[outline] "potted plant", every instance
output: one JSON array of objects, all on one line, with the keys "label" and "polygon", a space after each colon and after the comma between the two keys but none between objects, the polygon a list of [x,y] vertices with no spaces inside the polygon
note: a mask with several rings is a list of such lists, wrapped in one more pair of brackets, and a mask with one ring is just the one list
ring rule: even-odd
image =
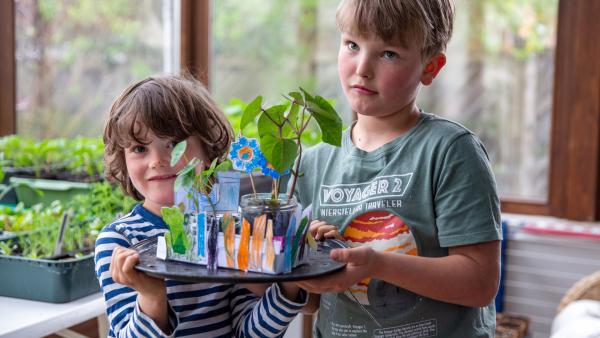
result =
[{"label": "potted plant", "polygon": [[[4,191],[3,198],[0,198],[0,202],[15,204],[20,201],[30,206],[39,202],[49,203],[54,200],[66,200],[75,194],[89,190],[89,182],[101,181],[103,145],[101,140],[97,138],[78,137],[71,139],[49,139],[37,142],[25,137],[11,135],[0,139],[0,166],[5,174],[2,181],[4,190],[0,188],[0,195]],[[15,192],[8,188],[14,188]]]},{"label": "potted plant", "polygon": [[97,292],[99,288],[94,269],[94,242],[101,228],[115,218],[117,214],[129,211],[136,201],[123,195],[119,189],[105,182],[93,184],[89,193],[77,195],[67,202],[55,201],[47,205],[38,204],[26,209],[22,203],[13,208],[5,206],[0,208],[0,229],[4,230],[4,234],[0,238],[0,269],[3,273],[3,277],[0,281],[0,295],[5,296],[60,303],[70,301]]}]

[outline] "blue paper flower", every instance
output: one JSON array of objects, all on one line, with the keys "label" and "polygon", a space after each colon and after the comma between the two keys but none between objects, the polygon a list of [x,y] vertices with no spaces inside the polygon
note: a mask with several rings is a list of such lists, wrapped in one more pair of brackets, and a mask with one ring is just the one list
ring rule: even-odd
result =
[{"label": "blue paper flower", "polygon": [[236,142],[232,143],[230,150],[229,157],[231,160],[234,169],[248,173],[252,172],[255,168],[262,168],[266,162],[266,160],[260,149],[256,139],[250,139],[243,136],[240,136]]},{"label": "blue paper flower", "polygon": [[267,165],[263,165],[261,170],[264,175],[272,177],[275,179],[279,179],[282,176],[288,175],[290,172],[290,170],[286,170],[283,174],[280,173],[271,166],[271,164],[267,163],[265,164]]}]

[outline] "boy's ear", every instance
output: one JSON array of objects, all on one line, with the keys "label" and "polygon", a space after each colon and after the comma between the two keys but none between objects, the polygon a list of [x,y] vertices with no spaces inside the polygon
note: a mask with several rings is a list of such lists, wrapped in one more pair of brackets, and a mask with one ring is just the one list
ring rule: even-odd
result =
[{"label": "boy's ear", "polygon": [[423,73],[421,79],[421,83],[424,85],[430,85],[443,67],[446,63],[446,58],[444,53],[438,53],[430,58],[427,62],[423,70]]}]

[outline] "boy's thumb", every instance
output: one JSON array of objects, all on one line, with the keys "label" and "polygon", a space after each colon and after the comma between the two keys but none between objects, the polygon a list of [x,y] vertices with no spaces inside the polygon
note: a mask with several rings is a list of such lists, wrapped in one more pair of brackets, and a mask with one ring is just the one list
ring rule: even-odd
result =
[{"label": "boy's thumb", "polygon": [[348,263],[352,262],[352,249],[335,249],[330,252],[330,257],[334,260],[340,262]]}]

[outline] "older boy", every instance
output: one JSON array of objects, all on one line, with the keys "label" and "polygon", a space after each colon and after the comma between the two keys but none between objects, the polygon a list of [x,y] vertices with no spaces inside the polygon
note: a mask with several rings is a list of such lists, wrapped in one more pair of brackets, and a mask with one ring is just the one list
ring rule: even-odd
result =
[{"label": "older boy", "polygon": [[315,336],[322,337],[490,337],[494,335],[495,313],[493,302],[499,279],[499,242],[501,238],[499,207],[494,178],[483,145],[471,132],[458,124],[424,112],[416,106],[415,101],[421,85],[430,85],[445,63],[444,51],[452,33],[453,10],[450,0],[343,0],[338,8],[337,22],[342,34],[338,60],[339,77],[346,97],[359,118],[345,134],[340,149],[324,144],[310,150],[302,160],[297,196],[302,205],[313,204],[313,214],[321,221],[314,224],[312,231],[319,237],[341,234],[351,248],[332,252],[332,258],[349,263],[342,272],[319,279],[300,282],[302,287],[321,296]]}]

